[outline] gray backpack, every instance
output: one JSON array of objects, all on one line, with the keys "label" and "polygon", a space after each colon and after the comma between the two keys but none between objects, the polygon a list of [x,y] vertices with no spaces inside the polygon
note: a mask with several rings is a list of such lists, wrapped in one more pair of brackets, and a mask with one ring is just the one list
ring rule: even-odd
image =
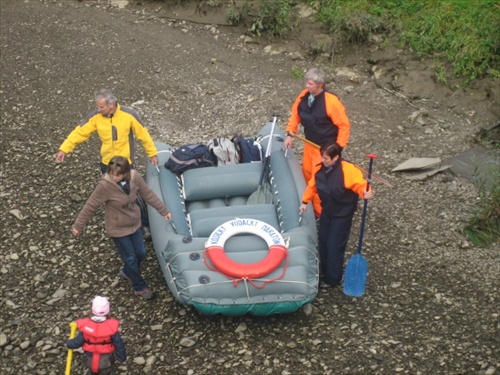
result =
[{"label": "gray backpack", "polygon": [[215,138],[208,142],[207,146],[216,161],[217,165],[220,166],[226,165],[235,164],[239,163],[238,156],[234,143],[230,139],[226,138]]}]

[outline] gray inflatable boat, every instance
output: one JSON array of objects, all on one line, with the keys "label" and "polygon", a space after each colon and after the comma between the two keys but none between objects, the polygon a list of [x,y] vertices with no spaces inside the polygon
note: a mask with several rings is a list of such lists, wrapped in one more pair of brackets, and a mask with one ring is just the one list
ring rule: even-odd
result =
[{"label": "gray inflatable boat", "polygon": [[306,187],[298,160],[291,149],[286,153],[283,146],[284,134],[275,126],[270,139],[272,124],[268,122],[254,138],[262,147],[262,152],[269,157],[269,167],[266,172],[272,194],[266,201],[251,199],[262,186],[261,179],[265,162],[256,162],[192,169],[178,175],[163,167],[175,148],[157,141],[159,169],[149,164],[147,168],[147,184],[161,198],[174,217],[170,223],[148,206],[148,212],[154,249],[166,282],[171,292],[180,303],[193,307],[207,315],[219,314],[233,316],[248,314],[261,316],[290,313],[313,301],[317,294],[319,281],[316,226],[312,208],[307,210],[303,215],[299,214],[302,193]]}]

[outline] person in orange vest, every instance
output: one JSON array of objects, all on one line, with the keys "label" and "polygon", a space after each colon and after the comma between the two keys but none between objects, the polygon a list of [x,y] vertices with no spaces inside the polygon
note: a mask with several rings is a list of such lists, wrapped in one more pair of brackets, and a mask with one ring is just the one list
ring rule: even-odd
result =
[{"label": "person in orange vest", "polygon": [[[336,143],[344,149],[348,142],[350,131],[350,123],[346,113],[345,108],[338,97],[334,94],[325,90],[325,76],[324,72],[316,68],[312,68],[307,71],[305,75],[305,88],[297,97],[291,108],[291,115],[288,122],[286,130],[287,133],[297,133],[299,124],[303,125],[305,138],[310,141],[320,146]],[[302,164],[302,169],[306,182],[310,180],[321,161],[320,151],[310,144],[305,144],[304,148]],[[321,205],[319,197],[315,196],[312,201],[316,217],[318,218],[321,213]],[[293,137],[288,135],[285,140],[284,145],[287,148],[291,148]]]},{"label": "person in orange vest", "polygon": [[89,367],[91,375],[109,375],[113,373],[115,360],[123,363],[126,359],[126,351],[124,343],[118,330],[120,325],[119,321],[113,318],[108,318],[110,307],[108,299],[100,296],[96,296],[93,301],[91,311],[93,316],[77,320],[78,333],[75,338],[67,340],[66,344],[69,349],[76,349],[82,347],[84,352],[83,360],[86,367]]},{"label": "person in orange vest", "polygon": [[319,286],[323,288],[335,286],[341,283],[343,275],[343,268],[346,246],[348,242],[354,214],[357,209],[359,197],[370,200],[373,196],[372,188],[367,189],[368,183],[364,178],[361,169],[341,157],[342,148],[338,144],[323,145],[320,150],[322,161],[321,167],[310,180],[302,196],[302,205],[298,208],[302,212],[306,211],[308,203],[312,200],[314,196],[319,195],[321,202],[322,212],[320,217],[318,235],[320,263],[320,268],[323,278]]}]

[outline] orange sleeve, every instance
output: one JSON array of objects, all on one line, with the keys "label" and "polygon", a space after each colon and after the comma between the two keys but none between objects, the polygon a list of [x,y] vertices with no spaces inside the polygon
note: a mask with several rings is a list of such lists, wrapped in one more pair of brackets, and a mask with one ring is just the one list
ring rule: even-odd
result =
[{"label": "orange sleeve", "polygon": [[317,195],[317,191],[315,177],[316,173],[321,169],[322,165],[322,163],[321,163],[316,166],[315,166],[313,171],[312,172],[312,176],[308,182],[305,190],[302,197],[302,202],[308,202],[306,203],[312,202],[313,198],[313,197]]},{"label": "orange sleeve", "polygon": [[326,103],[326,110],[328,115],[332,121],[338,128],[338,133],[337,142],[342,148],[346,147],[349,138],[350,132],[350,123],[345,110],[344,106],[338,98],[338,97],[333,94],[329,93],[325,93]]},{"label": "orange sleeve", "polygon": [[301,120],[299,115],[298,112],[298,107],[300,102],[303,97],[309,91],[305,88],[298,96],[293,104],[291,108],[291,114],[287,125],[286,132],[297,133],[298,129],[298,125],[299,125]]},{"label": "orange sleeve", "polygon": [[367,188],[367,181],[364,179],[362,171],[356,166],[350,162],[342,161],[342,168],[344,176],[344,182],[345,188],[353,191],[358,194],[362,198],[364,198],[364,193]]}]

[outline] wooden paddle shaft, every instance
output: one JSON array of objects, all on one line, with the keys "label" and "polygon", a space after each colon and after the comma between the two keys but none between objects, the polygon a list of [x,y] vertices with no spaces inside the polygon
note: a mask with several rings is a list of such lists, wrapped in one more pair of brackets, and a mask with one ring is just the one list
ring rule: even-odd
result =
[{"label": "wooden paddle shaft", "polygon": [[[287,135],[300,140],[312,146],[317,149],[321,149],[319,145],[303,137],[293,133],[289,132],[288,131]],[[386,180],[374,174],[372,176],[374,179],[378,180],[386,185],[390,187],[392,187],[392,185]],[[364,173],[368,173],[364,169],[358,166]]]},{"label": "wooden paddle shaft", "polygon": [[312,146],[317,149],[320,149],[320,146],[317,144],[305,138],[293,133],[289,132],[286,134],[289,136],[293,136],[291,137],[296,138]]}]

